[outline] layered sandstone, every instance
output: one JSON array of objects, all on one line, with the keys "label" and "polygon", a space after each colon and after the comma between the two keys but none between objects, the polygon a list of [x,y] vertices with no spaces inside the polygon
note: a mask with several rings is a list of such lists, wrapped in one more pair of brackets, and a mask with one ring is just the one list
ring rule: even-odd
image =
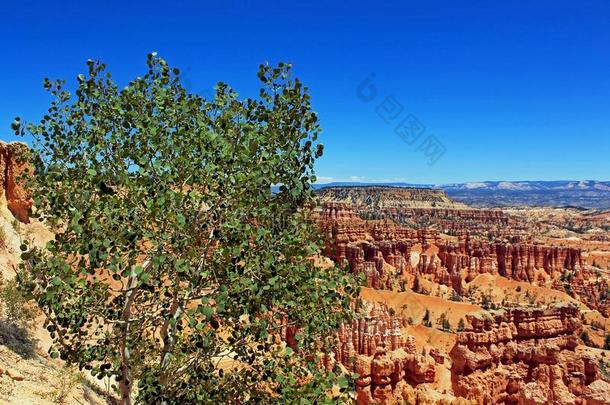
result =
[{"label": "layered sandstone", "polygon": [[416,388],[421,384],[434,382],[436,375],[434,358],[416,353],[414,337],[402,334],[401,329],[408,324],[405,318],[391,314],[386,307],[369,306],[365,316],[341,327],[337,335],[337,343],[334,353],[334,359],[342,364],[349,370],[359,375],[356,381],[357,403],[362,404],[386,404],[401,403],[417,394]]},{"label": "layered sandstone", "polygon": [[31,165],[25,160],[28,148],[26,144],[18,142],[8,143],[0,142],[0,198],[5,200],[7,207],[18,220],[25,223],[29,223],[29,211],[32,205],[31,197],[27,189],[24,188],[22,178],[31,169]]},{"label": "layered sandstone", "polygon": [[346,324],[342,325],[338,332],[338,343],[335,353],[335,359],[347,366],[352,362],[356,355],[372,356],[376,353],[378,348],[383,347],[391,351],[399,349],[403,349],[410,353],[415,353],[415,348],[413,337],[409,336],[403,336],[401,329],[407,325],[407,320],[403,317],[390,314],[387,308],[375,306],[371,306],[368,310],[366,315],[358,319],[352,320],[351,324]]},{"label": "layered sandstone", "polygon": [[364,274],[370,287],[381,289],[390,289],[396,286],[398,273],[406,271],[409,264],[411,247],[415,241],[427,242],[429,238],[434,238],[434,235],[424,231],[418,231],[399,226],[390,221],[364,221],[352,210],[351,205],[344,203],[325,203],[319,214],[318,222],[326,241],[325,254],[340,265],[347,264],[352,272],[357,275]]},{"label": "layered sandstone", "polygon": [[380,186],[351,186],[347,187],[326,187],[319,189],[316,193],[322,203],[327,202],[338,202],[351,204],[359,210],[382,211],[386,209],[417,208],[435,207],[444,208],[467,208],[464,204],[454,202],[440,189],[402,187]]},{"label": "layered sandstone", "polygon": [[469,281],[479,274],[486,273],[495,274],[519,281],[538,282],[545,282],[561,276],[565,270],[577,271],[582,268],[582,257],[580,249],[529,244],[525,243],[493,242],[482,240],[472,241],[468,235],[464,238],[460,238],[457,244],[447,242],[438,244],[440,264],[452,272],[464,271],[466,275],[465,280]]},{"label": "layered sandstone", "polygon": [[360,217],[368,219],[388,219],[399,224],[405,224],[418,227],[427,227],[431,226],[443,232],[458,235],[467,231],[471,232],[492,233],[511,224],[512,232],[518,231],[516,224],[500,210],[474,209],[450,199],[442,190],[436,189],[380,186],[358,186],[354,187],[326,187],[316,191],[321,204],[330,203],[350,204]]},{"label": "layered sandstone", "polygon": [[[374,310],[340,329],[334,358],[351,371],[358,373],[357,398],[359,403],[397,404],[406,401],[413,403],[596,404],[609,402],[610,386],[600,369],[600,358],[584,346],[579,337],[582,331],[581,314],[575,306],[560,306],[543,309],[524,308],[518,303],[509,303],[510,308],[490,313],[468,314],[458,328],[468,328],[454,336],[456,342],[448,354],[435,348],[423,355],[415,351],[415,338],[420,349],[438,332],[420,326],[406,328],[401,317]],[[326,254],[338,264],[345,266],[356,275],[364,275],[367,287],[386,290],[432,288],[432,293],[447,297],[448,289],[433,286],[440,283],[451,287],[465,299],[478,299],[471,284],[483,274],[560,290],[607,315],[608,286],[604,272],[587,264],[587,252],[567,243],[536,237],[537,228],[531,224],[515,223],[516,219],[496,210],[475,210],[467,207],[433,206],[445,204],[441,197],[428,191],[380,190],[373,187],[353,191],[341,189],[321,193],[323,203],[318,212],[318,223],[326,239]],[[452,301],[446,301],[450,312]],[[493,307],[503,305],[495,301]]]},{"label": "layered sandstone", "polygon": [[438,242],[438,263],[428,272],[432,274],[443,274],[443,270],[452,277],[450,284],[437,277],[436,281],[443,284],[450,285],[458,292],[462,292],[461,285],[456,283],[458,278],[466,282],[474,280],[478,275],[487,273],[500,276],[517,281],[522,281],[555,289],[566,293],[578,299],[592,309],[598,310],[607,317],[610,313],[610,304],[606,299],[609,291],[608,282],[601,279],[594,268],[585,265],[581,249],[564,246],[554,246],[526,243],[492,242],[485,240],[471,240],[468,234],[463,238],[459,238],[458,243]]},{"label": "layered sandstone", "polygon": [[[517,308],[466,316],[471,329],[458,333],[456,346],[451,350],[450,355],[453,364],[451,369],[455,394],[482,403],[533,404],[572,404],[581,403],[579,399],[591,384],[601,378],[596,362],[590,357],[580,354],[575,350],[579,342],[578,335],[582,327],[578,309],[571,306],[557,306],[545,309]],[[595,385],[599,390],[600,382]]]},{"label": "layered sandstone", "polygon": [[[402,226],[390,220],[362,220],[348,203],[330,203],[323,204],[317,220],[326,240],[326,255],[339,264],[347,263],[350,270],[357,275],[364,274],[367,286],[377,289],[401,289],[405,274],[426,275],[434,282],[450,286],[461,294],[464,283],[473,280],[477,275],[486,273],[535,284],[552,286],[567,270],[575,274],[575,288],[584,294],[588,288],[598,288],[581,281],[589,287],[579,287],[580,280],[590,280],[583,265],[581,249],[528,243],[518,238],[507,240],[472,239],[467,233],[454,242],[441,239],[437,231],[427,228],[415,229]],[[594,301],[594,296],[601,296],[601,290],[588,293],[592,307],[601,307],[603,303]],[[433,252],[427,251],[431,247],[435,248]]]}]

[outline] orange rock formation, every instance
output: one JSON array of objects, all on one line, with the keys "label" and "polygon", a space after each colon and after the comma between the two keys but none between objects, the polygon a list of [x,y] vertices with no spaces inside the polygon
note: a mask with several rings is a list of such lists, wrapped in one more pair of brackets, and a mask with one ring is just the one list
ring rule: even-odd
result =
[{"label": "orange rock formation", "polygon": [[25,223],[29,223],[29,211],[32,205],[32,201],[29,192],[24,188],[20,179],[31,166],[23,158],[28,148],[25,144],[18,142],[8,143],[0,142],[0,197],[4,197],[8,208],[15,217],[20,221]]},{"label": "orange rock formation", "polygon": [[579,342],[577,336],[581,329],[578,308],[570,306],[559,306],[546,309],[512,308],[495,313],[467,316],[472,329],[458,333],[456,345],[450,354],[453,363],[452,372],[455,394],[475,400],[479,403],[536,404],[545,404],[549,403],[568,404],[582,403],[579,399],[590,384],[600,379],[599,367],[591,358],[575,351]]},{"label": "orange rock formation", "polygon": [[407,320],[402,317],[390,314],[387,308],[374,306],[368,308],[368,314],[363,318],[354,320],[350,325],[343,325],[338,332],[337,343],[334,353],[335,360],[340,362],[349,370],[360,375],[356,380],[357,403],[361,404],[386,403],[401,403],[411,395],[413,388],[421,384],[434,382],[436,375],[434,359],[417,353],[413,336],[403,335],[401,328],[407,326]]}]

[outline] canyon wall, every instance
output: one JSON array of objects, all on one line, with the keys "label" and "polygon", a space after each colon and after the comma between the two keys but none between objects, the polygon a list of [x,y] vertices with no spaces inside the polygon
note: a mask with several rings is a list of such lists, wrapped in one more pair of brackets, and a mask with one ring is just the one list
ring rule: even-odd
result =
[{"label": "canyon wall", "polygon": [[451,271],[466,271],[465,280],[470,281],[479,274],[486,273],[496,274],[501,276],[519,281],[538,282],[546,282],[562,275],[565,270],[576,271],[582,269],[582,259],[580,249],[523,243],[491,242],[482,240],[472,241],[468,235],[463,238],[459,238],[458,243],[447,242],[438,244],[438,255],[441,265]]},{"label": "canyon wall", "polygon": [[464,292],[464,285],[481,274],[493,274],[517,281],[547,286],[577,296],[590,307],[606,313],[610,307],[603,298],[608,292],[607,284],[594,282],[596,276],[583,264],[582,251],[577,248],[543,245],[530,242],[527,238],[512,237],[508,238],[474,238],[468,233],[449,239],[441,237],[438,231],[430,228],[412,228],[400,225],[389,219],[377,220],[363,220],[349,203],[328,202],[318,212],[318,223],[326,241],[325,254],[340,265],[346,264],[355,275],[364,275],[368,287],[387,290],[404,289],[409,275],[413,277],[424,275],[432,281],[452,287],[460,295]]},{"label": "canyon wall", "polygon": [[[519,303],[494,311],[482,311],[467,287],[478,275],[486,274],[562,291],[603,312],[606,307],[607,284],[597,282],[595,271],[587,265],[579,248],[537,243],[531,230],[499,211],[444,206],[440,209],[433,204],[451,205],[435,190],[401,190],[372,187],[321,191],[322,203],[316,210],[317,222],[326,242],[325,254],[337,264],[363,278],[366,285],[372,289],[392,291],[382,295],[394,309],[390,310],[383,304],[365,303],[365,312],[338,329],[334,351],[324,356],[324,364],[330,371],[338,363],[348,371],[357,373],[355,396],[358,404],[541,404],[608,404],[610,396],[610,387],[604,364],[591,349],[584,346],[580,336],[584,332],[579,307],[564,304],[542,308],[521,307]],[[435,283],[450,286],[461,296],[450,295],[452,300],[471,302],[457,304],[447,299],[449,290],[435,287]],[[399,293],[409,288],[425,294],[440,294],[435,297]],[[453,326],[438,321],[448,314],[453,317]],[[437,321],[424,323],[425,316],[433,311]]]}]

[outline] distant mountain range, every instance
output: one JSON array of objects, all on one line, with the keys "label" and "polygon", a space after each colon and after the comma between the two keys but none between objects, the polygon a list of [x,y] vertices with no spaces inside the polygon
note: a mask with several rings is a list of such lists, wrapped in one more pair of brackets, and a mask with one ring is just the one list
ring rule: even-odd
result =
[{"label": "distant mountain range", "polygon": [[583,180],[585,181],[494,181],[442,184],[383,183],[338,182],[323,184],[316,184],[315,188],[334,186],[384,185],[398,187],[437,188],[444,190],[454,200],[466,203],[470,205],[484,207],[528,206],[575,207],[593,209],[610,209],[610,181]]}]

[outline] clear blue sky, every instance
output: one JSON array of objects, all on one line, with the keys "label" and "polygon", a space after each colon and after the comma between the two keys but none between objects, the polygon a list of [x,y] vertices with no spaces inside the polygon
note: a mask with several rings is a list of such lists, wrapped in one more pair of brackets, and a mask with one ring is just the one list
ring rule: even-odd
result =
[{"label": "clear blue sky", "polygon": [[[15,115],[30,121],[38,121],[51,101],[41,85],[44,76],[74,80],[77,74],[85,72],[87,58],[103,60],[121,84],[145,71],[146,53],[155,51],[185,72],[192,91],[205,92],[218,80],[226,81],[244,95],[254,95],[257,87],[256,71],[259,62],[284,60],[293,63],[297,75],[311,88],[314,106],[321,118],[326,155],[318,162],[317,173],[324,179],[438,183],[483,180],[507,180],[610,179],[610,3],[606,1],[473,1],[365,2],[357,1],[289,2],[285,1],[139,2],[125,0],[100,2],[13,2],[5,5],[0,30],[2,57],[0,68],[0,138],[13,140],[9,125]],[[414,114],[427,131],[411,146],[393,132],[396,123],[407,114]],[[432,133],[447,151],[432,167],[417,144]],[[389,95],[404,107],[400,115],[388,125],[374,110]],[[367,103],[357,97],[357,85],[373,72],[377,98]]]}]

